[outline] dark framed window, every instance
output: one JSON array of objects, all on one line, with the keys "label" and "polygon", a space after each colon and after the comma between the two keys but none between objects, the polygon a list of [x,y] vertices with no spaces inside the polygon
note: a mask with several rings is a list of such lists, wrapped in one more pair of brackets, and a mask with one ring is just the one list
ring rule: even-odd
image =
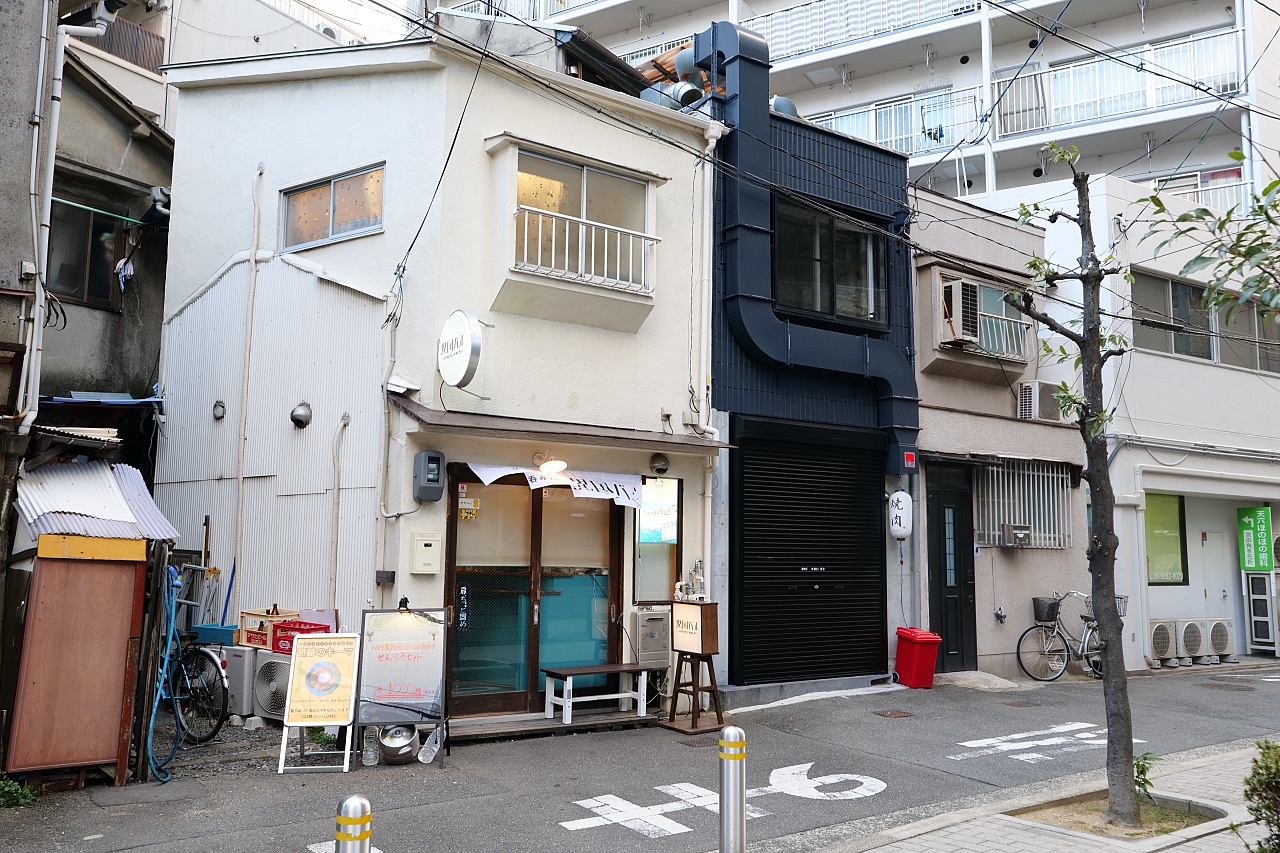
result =
[{"label": "dark framed window", "polygon": [[115,271],[123,238],[119,219],[55,200],[52,213],[46,288],[60,300],[113,310],[119,309],[120,286]]},{"label": "dark framed window", "polygon": [[818,318],[851,322],[883,328],[888,326],[887,283],[887,248],[884,236],[824,213],[782,199],[774,198],[774,298],[777,309]]},{"label": "dark framed window", "polygon": [[647,477],[643,479],[641,507],[636,514],[636,546],[633,579],[633,601],[636,605],[667,603],[672,600],[681,565],[683,533],[683,481],[677,478],[655,478]]},{"label": "dark framed window", "polygon": [[1148,585],[1188,585],[1184,498],[1180,495],[1148,493],[1146,497],[1145,520],[1145,532]]}]

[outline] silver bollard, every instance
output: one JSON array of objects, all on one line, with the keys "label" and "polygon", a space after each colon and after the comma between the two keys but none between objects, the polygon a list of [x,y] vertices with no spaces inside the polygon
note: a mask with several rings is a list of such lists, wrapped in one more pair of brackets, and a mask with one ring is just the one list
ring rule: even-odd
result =
[{"label": "silver bollard", "polygon": [[719,749],[721,776],[719,809],[720,815],[720,853],[745,853],[745,799],[746,787],[745,772],[746,742],[744,730],[737,726],[727,726],[720,732]]},{"label": "silver bollard", "polygon": [[372,809],[370,801],[364,796],[356,794],[346,797],[338,806],[336,818],[335,841],[335,853],[371,853],[371,835]]}]

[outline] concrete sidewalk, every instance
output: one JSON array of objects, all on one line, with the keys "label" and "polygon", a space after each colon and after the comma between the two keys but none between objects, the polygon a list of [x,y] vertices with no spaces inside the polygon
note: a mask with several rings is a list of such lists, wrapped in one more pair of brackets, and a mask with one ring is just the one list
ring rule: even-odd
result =
[{"label": "concrete sidewalk", "polygon": [[1120,849],[1149,853],[1175,848],[1181,853],[1241,853],[1245,849],[1240,837],[1228,827],[1235,822],[1245,840],[1253,843],[1265,835],[1265,829],[1251,820],[1243,793],[1243,778],[1249,774],[1257,748],[1237,742],[1231,750],[1206,756],[1184,758],[1170,757],[1157,765],[1152,792],[1206,804],[1226,813],[1225,817],[1167,835],[1143,839],[1111,839],[1034,823],[1006,813],[1056,799],[1064,799],[1106,788],[1103,772],[1078,775],[1046,795],[1042,787],[1035,793],[916,821],[870,836],[818,848],[827,853],[861,853],[873,850],[883,853],[1026,853],[1113,853]]}]

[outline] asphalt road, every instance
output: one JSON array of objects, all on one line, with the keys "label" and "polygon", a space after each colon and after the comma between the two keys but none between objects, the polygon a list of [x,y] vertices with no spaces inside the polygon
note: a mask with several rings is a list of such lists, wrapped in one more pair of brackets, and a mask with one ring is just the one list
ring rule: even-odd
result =
[{"label": "asphalt road", "polygon": [[[689,737],[657,728],[458,746],[444,769],[419,765],[359,769],[349,774],[278,774],[260,767],[169,784],[46,795],[34,807],[0,812],[0,847],[7,851],[289,851],[299,853],[333,838],[333,808],[346,794],[363,793],[374,803],[374,846],[386,853],[498,851],[671,851],[699,853],[717,848],[718,816],[714,810],[719,768],[714,736]],[[890,689],[741,712],[733,720],[747,731],[751,851],[810,850],[969,803],[998,798],[1010,789],[1039,784],[1051,796],[1054,780],[1102,767],[1105,756],[1101,684],[1076,679],[1017,691],[987,691],[947,685],[930,690]],[[1220,665],[1130,679],[1137,749],[1163,755],[1280,733],[1280,667],[1253,669]]]}]

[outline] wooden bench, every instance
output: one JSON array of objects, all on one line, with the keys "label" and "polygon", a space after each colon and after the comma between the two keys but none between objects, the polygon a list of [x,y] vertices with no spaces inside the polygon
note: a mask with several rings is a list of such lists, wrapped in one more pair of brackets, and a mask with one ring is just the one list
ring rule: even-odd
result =
[{"label": "wooden bench", "polygon": [[[562,724],[572,723],[572,708],[575,697],[573,693],[573,678],[580,676],[603,675],[618,675],[620,680],[620,692],[613,694],[593,694],[581,697],[581,701],[594,701],[615,698],[619,700],[619,710],[627,712],[629,702],[634,699],[637,704],[637,717],[645,717],[647,707],[647,679],[644,675],[649,671],[666,668],[637,664],[599,664],[581,666],[542,668],[542,672],[546,675],[546,689],[545,718],[554,718],[554,706],[561,706]],[[562,696],[555,695],[554,684],[557,680],[563,682]]]}]

